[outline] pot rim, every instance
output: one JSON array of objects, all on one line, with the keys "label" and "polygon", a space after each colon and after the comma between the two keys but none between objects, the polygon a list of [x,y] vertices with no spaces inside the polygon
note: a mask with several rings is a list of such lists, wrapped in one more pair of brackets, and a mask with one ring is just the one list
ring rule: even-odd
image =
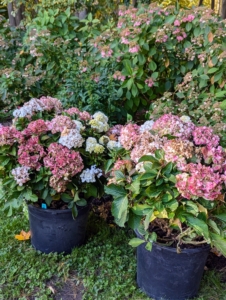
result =
[{"label": "pot rim", "polygon": [[[52,213],[52,215],[55,211],[55,213],[60,214],[67,213],[73,211],[69,208],[65,209],[57,209],[51,208],[43,209],[40,207],[35,206],[32,204],[28,204],[28,208],[32,209],[33,210],[40,211],[41,209],[41,212],[46,213]],[[77,209],[80,210],[84,209],[89,207],[89,205],[85,205],[87,206],[77,206]]]},{"label": "pot rim", "polygon": [[[203,246],[199,246],[194,248],[185,248],[181,249],[181,252],[177,254],[188,254],[200,252],[203,252],[211,249],[211,246],[207,243],[203,244],[201,245]],[[153,242],[153,245],[159,250],[165,250],[171,252],[173,252],[177,253],[177,249],[173,247],[162,245],[156,242]],[[138,238],[140,238],[144,240],[143,236],[139,233],[137,229],[134,230]],[[141,246],[143,245],[142,243]]]}]

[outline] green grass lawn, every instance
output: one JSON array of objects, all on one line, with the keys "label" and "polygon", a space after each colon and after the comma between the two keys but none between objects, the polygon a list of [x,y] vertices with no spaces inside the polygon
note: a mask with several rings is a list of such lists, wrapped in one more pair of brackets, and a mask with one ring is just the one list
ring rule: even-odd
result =
[{"label": "green grass lawn", "polygon": [[[64,300],[82,299],[91,300],[121,300],[125,299],[140,300],[150,299],[137,288],[135,279],[136,265],[135,250],[128,245],[128,241],[131,237],[133,233],[107,224],[95,216],[91,216],[89,220],[86,244],[80,248],[74,249],[71,255],[42,254],[32,248],[29,241],[18,241],[13,237],[22,230],[29,231],[29,225],[27,217],[21,212],[9,218],[0,213],[0,230],[1,234],[0,243],[0,300],[28,299],[41,300],[47,299]],[[217,272],[213,270],[206,270],[202,282],[199,300],[226,300],[226,285],[222,279],[226,277],[226,272]]]}]

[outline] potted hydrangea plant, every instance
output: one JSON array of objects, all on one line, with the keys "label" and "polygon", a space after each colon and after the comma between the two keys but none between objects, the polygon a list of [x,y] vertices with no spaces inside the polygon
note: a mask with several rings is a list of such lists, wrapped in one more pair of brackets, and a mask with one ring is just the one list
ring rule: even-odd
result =
[{"label": "potted hydrangea plant", "polygon": [[85,235],[85,227],[89,209],[88,201],[92,196],[97,197],[102,195],[105,178],[102,171],[103,164],[108,156],[107,146],[110,140],[104,133],[109,129],[107,116],[100,112],[91,115],[87,112],[82,112],[77,108],[71,108],[64,110],[59,100],[51,97],[42,97],[38,99],[32,99],[23,106],[14,111],[13,126],[0,126],[0,152],[1,176],[4,190],[3,209],[8,210],[8,214],[12,214],[12,209],[20,206],[25,199],[28,205],[32,245],[37,249],[47,253],[52,252],[70,252],[73,247],[82,243]]},{"label": "potted hydrangea plant", "polygon": [[226,217],[225,192],[226,152],[220,145],[220,137],[213,133],[212,128],[195,126],[188,117],[179,117],[167,113],[155,121],[148,121],[142,125],[128,124],[121,128],[118,137],[124,149],[119,151],[115,154],[118,158],[111,169],[109,180],[105,189],[107,193],[113,196],[112,212],[118,225],[123,226],[127,225],[135,230],[137,237],[131,240],[130,245],[137,247],[137,282],[139,286],[146,294],[155,299],[180,300],[191,298],[197,295],[207,256],[211,247],[214,247],[224,255],[226,255]]}]

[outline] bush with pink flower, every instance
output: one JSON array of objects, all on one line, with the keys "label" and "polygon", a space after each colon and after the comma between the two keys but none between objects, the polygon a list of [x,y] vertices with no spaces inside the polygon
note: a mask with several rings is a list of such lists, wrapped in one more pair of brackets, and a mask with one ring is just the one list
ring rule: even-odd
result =
[{"label": "bush with pink flower", "polygon": [[[29,202],[36,202],[40,205],[44,203],[51,208],[63,205],[73,209],[74,217],[77,213],[77,206],[82,206],[87,204],[87,200],[92,196],[96,197],[102,194],[103,190],[103,184],[105,180],[102,169],[107,158],[109,158],[108,149],[111,145],[111,141],[107,134],[109,128],[107,116],[101,112],[97,112],[93,115],[74,107],[64,110],[59,100],[55,98],[47,97],[42,97],[39,99],[32,99],[23,106],[14,111],[13,126],[0,126],[0,152],[1,176],[3,185],[5,192],[3,202],[4,209],[9,209],[10,214],[13,208],[19,206],[25,198]],[[112,148],[120,146],[116,143]]]},{"label": "bush with pink flower", "polygon": [[[134,229],[139,229],[142,235],[146,234],[147,246],[151,250],[151,243],[155,241],[175,247],[179,250],[187,245],[200,246],[206,243],[211,244],[226,256],[226,236],[225,232],[226,218],[225,194],[226,188],[226,150],[220,146],[220,138],[213,132],[212,128],[193,124],[186,116],[180,117],[170,114],[165,114],[155,121],[145,123],[139,126],[134,124],[128,124],[122,127],[120,133],[116,138],[124,148],[124,153],[121,149],[115,153],[115,158],[105,191],[113,196],[112,210],[116,223],[120,226],[127,224]],[[132,246],[144,242],[136,240],[131,241]]]}]

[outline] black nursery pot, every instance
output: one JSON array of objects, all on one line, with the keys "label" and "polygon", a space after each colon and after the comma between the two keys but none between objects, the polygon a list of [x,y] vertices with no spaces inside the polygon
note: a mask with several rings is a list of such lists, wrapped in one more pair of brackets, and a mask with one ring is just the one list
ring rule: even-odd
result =
[{"label": "black nursery pot", "polygon": [[43,209],[36,207],[32,205],[28,205],[29,217],[31,236],[31,244],[35,249],[47,254],[51,252],[63,253],[67,254],[71,253],[72,249],[83,244],[85,237],[87,221],[89,213],[89,207],[87,206],[78,208],[78,215],[74,221],[72,215],[72,211],[69,209],[64,210],[54,209]]},{"label": "black nursery pot", "polygon": [[157,300],[180,300],[191,299],[197,296],[207,257],[210,249],[210,245],[207,245],[193,249],[182,249],[180,254],[177,253],[175,248],[163,246],[154,243],[151,251],[145,250],[145,243],[137,247],[137,284],[148,296]]}]

